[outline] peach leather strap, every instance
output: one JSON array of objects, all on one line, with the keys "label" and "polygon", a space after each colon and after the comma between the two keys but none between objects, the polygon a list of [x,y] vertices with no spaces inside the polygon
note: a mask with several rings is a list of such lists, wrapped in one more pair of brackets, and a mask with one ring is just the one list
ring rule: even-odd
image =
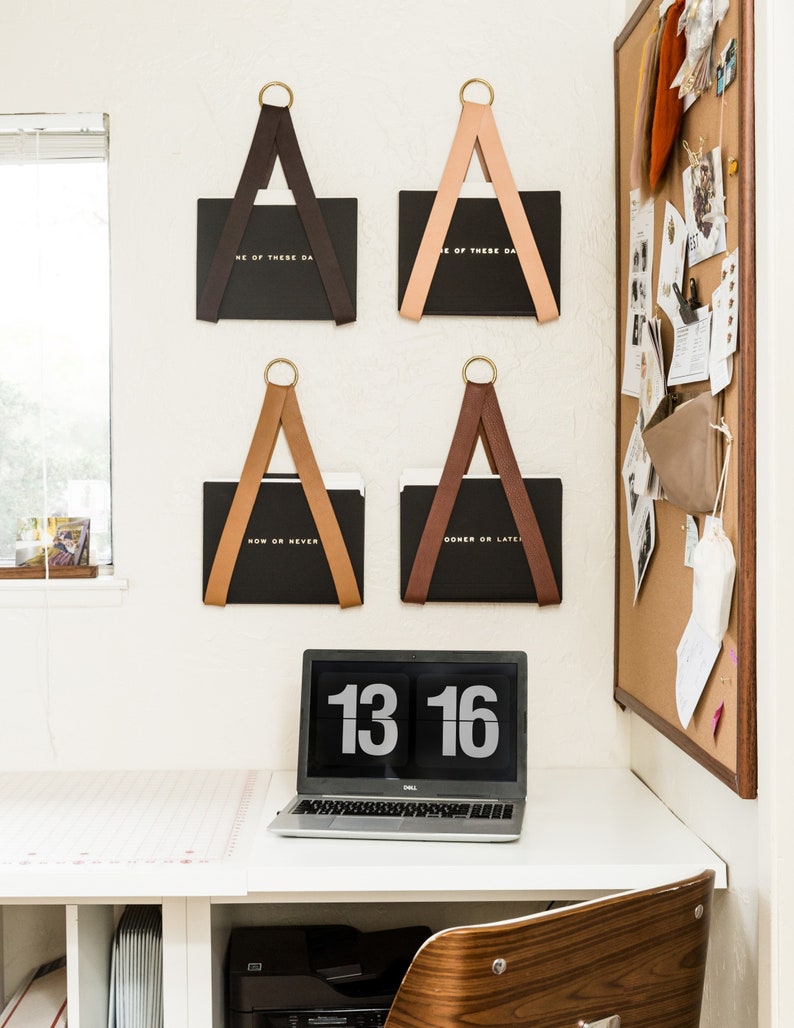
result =
[{"label": "peach leather strap", "polygon": [[252,441],[218,546],[208,581],[204,601],[208,605],[225,606],[231,578],[262,478],[269,466],[281,424],[283,429],[331,571],[341,608],[362,605],[361,596],[344,539],[314,456],[298,404],[294,383],[288,386],[269,383]]},{"label": "peach leather strap", "polygon": [[499,475],[518,530],[535,587],[538,605],[560,604],[559,591],[547,551],[508,436],[493,384],[467,381],[459,417],[448,455],[417,550],[405,594],[405,602],[423,604],[426,599],[440,549],[458,494],[463,476],[469,468],[479,433],[491,444],[485,447],[491,467]]},{"label": "peach leather strap", "polygon": [[507,161],[497,130],[491,106],[462,100],[462,111],[451,149],[400,308],[400,315],[412,320],[420,320],[440,254],[472,155],[476,151],[487,180],[492,182],[535,308],[538,322],[545,322],[559,318],[559,310]]}]

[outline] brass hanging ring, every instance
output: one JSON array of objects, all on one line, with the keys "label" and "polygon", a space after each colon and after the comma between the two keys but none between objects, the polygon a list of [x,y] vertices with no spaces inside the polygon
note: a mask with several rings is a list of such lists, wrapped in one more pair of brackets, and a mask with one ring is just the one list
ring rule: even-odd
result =
[{"label": "brass hanging ring", "polygon": [[268,385],[278,383],[271,383],[269,376],[270,369],[275,365],[281,363],[288,365],[293,371],[293,381],[285,384],[288,386],[296,386],[299,376],[297,366],[290,360],[283,357],[279,357],[270,361],[265,368],[264,375],[265,380]]},{"label": "brass hanging ring", "polygon": [[489,106],[493,104],[495,95],[493,88],[489,82],[481,78],[470,78],[462,86],[459,93],[460,103],[464,104],[464,92],[469,85],[477,83],[484,85],[488,89],[490,98],[488,102]]},{"label": "brass hanging ring", "polygon": [[289,99],[286,105],[287,108],[291,108],[294,98],[293,90],[285,83],[277,80],[273,80],[265,84],[260,91],[259,96],[259,103],[261,107],[265,103],[263,98],[266,91],[267,90],[272,87],[280,87],[286,90]]},{"label": "brass hanging ring", "polygon": [[463,366],[462,373],[463,380],[467,383],[471,381],[468,376],[467,373],[469,367],[473,362],[480,361],[484,361],[490,366],[492,373],[491,384],[495,383],[497,376],[497,369],[495,364],[489,357],[482,355],[477,355],[468,359]]}]

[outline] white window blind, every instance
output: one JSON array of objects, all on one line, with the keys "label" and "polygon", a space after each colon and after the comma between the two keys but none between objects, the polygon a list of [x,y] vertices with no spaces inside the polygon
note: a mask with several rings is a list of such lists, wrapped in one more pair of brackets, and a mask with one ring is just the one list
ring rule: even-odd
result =
[{"label": "white window blind", "polygon": [[108,135],[104,117],[100,115],[67,116],[63,115],[0,115],[0,164],[31,163],[39,160],[48,161],[106,161],[108,153]]},{"label": "white window blind", "polygon": [[110,512],[110,342],[107,118],[103,114],[59,115],[0,115],[0,416],[0,564],[13,564],[29,551],[29,526],[35,518],[46,525],[49,518],[90,518],[90,562],[107,565],[112,562]]}]

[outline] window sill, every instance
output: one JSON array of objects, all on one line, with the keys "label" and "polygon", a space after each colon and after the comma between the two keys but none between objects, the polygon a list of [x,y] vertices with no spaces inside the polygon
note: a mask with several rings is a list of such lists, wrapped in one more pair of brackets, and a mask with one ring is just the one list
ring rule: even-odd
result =
[{"label": "window sill", "polygon": [[0,580],[0,608],[104,607],[121,606],[124,592],[128,589],[128,581],[111,574],[101,574],[91,579],[75,579],[23,580],[8,579]]}]

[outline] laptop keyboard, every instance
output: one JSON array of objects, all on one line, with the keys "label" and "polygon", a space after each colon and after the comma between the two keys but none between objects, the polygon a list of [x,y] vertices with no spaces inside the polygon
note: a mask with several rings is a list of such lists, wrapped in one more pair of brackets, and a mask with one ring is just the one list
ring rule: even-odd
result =
[{"label": "laptop keyboard", "polygon": [[358,816],[433,818],[509,820],[513,813],[513,803],[482,802],[377,800],[346,800],[317,798],[302,800],[292,813],[297,814],[335,816],[343,815]]}]

